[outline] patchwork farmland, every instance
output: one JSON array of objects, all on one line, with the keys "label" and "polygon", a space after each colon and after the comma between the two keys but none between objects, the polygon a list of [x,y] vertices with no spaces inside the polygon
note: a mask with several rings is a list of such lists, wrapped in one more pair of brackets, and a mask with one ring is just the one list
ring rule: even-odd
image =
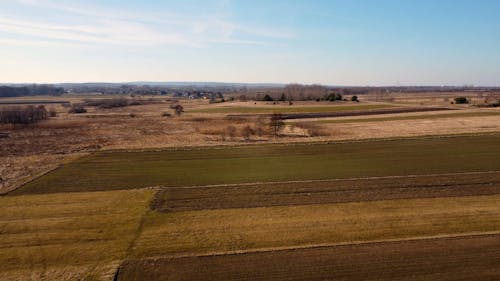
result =
[{"label": "patchwork farmland", "polygon": [[500,35],[500,1],[376,1],[368,0],[346,1],[172,1],[0,0],[0,179],[0,281],[468,281],[500,281]]},{"label": "patchwork farmland", "polygon": [[345,142],[204,147],[147,151],[114,151],[94,153],[71,161],[0,198],[1,279],[20,280],[33,277],[37,279],[144,280],[310,280],[468,280],[472,276],[494,281],[500,274],[500,166],[499,133],[475,135],[405,138]]}]

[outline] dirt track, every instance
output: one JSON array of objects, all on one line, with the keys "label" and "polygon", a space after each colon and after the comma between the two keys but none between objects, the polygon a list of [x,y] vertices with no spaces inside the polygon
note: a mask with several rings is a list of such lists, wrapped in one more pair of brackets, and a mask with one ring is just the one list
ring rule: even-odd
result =
[{"label": "dirt track", "polygon": [[393,280],[412,280],[416,281],[427,280],[439,281],[500,280],[500,234],[487,235],[376,243],[265,252],[228,255],[174,258],[164,258],[130,261],[124,263],[119,270],[118,280],[261,280]]},{"label": "dirt track", "polygon": [[234,185],[182,188],[166,188],[158,194],[153,206],[156,210],[164,212],[171,212],[210,209],[216,209],[239,208],[320,204],[399,199],[469,196],[500,194],[500,172],[487,172],[485,173],[470,173],[456,174],[377,178],[342,180],[299,182],[244,185]]}]

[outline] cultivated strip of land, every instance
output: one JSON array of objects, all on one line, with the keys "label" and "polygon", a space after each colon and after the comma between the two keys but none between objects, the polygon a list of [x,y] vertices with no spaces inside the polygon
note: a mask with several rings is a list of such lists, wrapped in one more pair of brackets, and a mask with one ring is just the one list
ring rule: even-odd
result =
[{"label": "cultivated strip of land", "polygon": [[416,115],[406,116],[408,115],[400,116],[379,117],[369,118],[343,119],[333,120],[319,120],[316,122],[325,123],[348,123],[371,122],[389,121],[408,120],[432,120],[445,118],[468,117],[500,116],[500,112],[487,111],[485,112],[461,112],[441,114],[434,114]]},{"label": "cultivated strip of land", "polygon": [[441,281],[496,280],[500,277],[500,235],[486,235],[376,243],[359,244],[329,247],[298,249],[229,255],[135,260],[128,261],[120,267],[118,280],[137,280],[141,279],[154,280],[268,280],[386,280],[416,281],[431,280]]},{"label": "cultivated strip of land", "polygon": [[500,171],[500,134],[460,136],[442,138],[438,137],[407,139],[378,140],[340,143],[292,144],[286,145],[280,144],[268,145],[212,148],[208,147],[177,150],[127,152],[103,152],[90,155],[67,164],[27,184],[11,193],[13,195],[26,194],[106,190],[138,188],[161,185],[166,186],[189,186],[219,184],[232,184],[254,182],[265,182],[351,178],[356,177],[420,175],[429,174],[492,171]]},{"label": "cultivated strip of land", "polygon": [[413,198],[425,198],[471,196],[500,194],[500,172],[489,172],[465,173],[400,177],[315,181],[274,183],[189,187],[173,187],[165,188],[156,194],[153,206],[157,210],[163,212],[173,212],[197,210],[281,206],[338,203]]}]

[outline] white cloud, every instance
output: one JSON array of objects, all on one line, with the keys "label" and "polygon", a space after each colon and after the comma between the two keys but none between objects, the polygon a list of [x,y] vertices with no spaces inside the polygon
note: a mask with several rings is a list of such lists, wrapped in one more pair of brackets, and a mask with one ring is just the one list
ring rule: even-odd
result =
[{"label": "white cloud", "polygon": [[45,18],[41,20],[27,19],[19,16],[15,17],[2,16],[0,11],[0,31],[13,35],[21,35],[32,40],[46,41],[55,40],[81,43],[86,44],[115,44],[135,46],[168,45],[177,45],[193,47],[200,47],[215,44],[264,44],[268,38],[283,39],[294,37],[291,33],[260,27],[251,27],[239,25],[219,16],[197,17],[182,14],[146,12],[134,12],[119,10],[107,10],[102,7],[81,6],[65,2],[58,2],[50,0],[16,0],[20,4],[38,9],[54,10],[75,16],[71,23],[59,23],[54,19]]}]

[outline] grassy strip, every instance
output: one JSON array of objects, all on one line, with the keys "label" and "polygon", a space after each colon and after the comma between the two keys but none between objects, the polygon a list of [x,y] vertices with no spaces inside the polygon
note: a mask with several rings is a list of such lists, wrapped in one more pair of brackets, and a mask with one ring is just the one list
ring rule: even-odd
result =
[{"label": "grassy strip", "polygon": [[104,275],[112,274],[116,267],[125,256],[127,248],[134,238],[138,223],[146,208],[153,192],[142,190],[124,191],[60,194],[7,197],[0,197],[0,279],[19,280],[39,279],[52,280],[85,280],[91,277],[101,280]]},{"label": "grassy strip", "polygon": [[317,122],[326,124],[331,123],[348,123],[371,122],[389,121],[410,120],[432,120],[445,118],[468,117],[473,117],[496,116],[500,116],[500,112],[463,112],[459,113],[437,114],[432,114],[409,116],[393,116],[387,117],[365,118],[350,119],[330,120],[318,120]]},{"label": "grassy strip", "polygon": [[233,106],[215,107],[193,110],[188,111],[191,113],[242,113],[240,114],[251,113],[267,114],[276,113],[310,113],[329,112],[333,112],[353,110],[366,110],[386,108],[390,108],[395,107],[394,105],[384,104],[367,104],[363,105],[343,105],[321,106],[290,106],[286,107],[282,106],[264,107],[258,106],[254,107],[242,106]]},{"label": "grassy strip", "polygon": [[351,203],[261,208],[210,210],[170,213],[150,213],[146,218],[141,236],[133,250],[133,257],[140,258],[161,255],[174,255],[189,253],[203,254],[217,252],[278,247],[392,239],[401,239],[424,236],[496,231],[500,230],[500,195],[488,196],[423,199],[413,199]]},{"label": "grassy strip", "polygon": [[270,145],[231,147],[226,147],[155,151],[99,153],[83,157],[41,177],[12,192],[12,195],[36,193],[70,192],[137,188],[159,185],[172,186],[183,186],[236,183],[345,178],[358,177],[445,173],[500,170],[500,151],[497,146],[500,141],[500,134],[437,138],[396,139],[392,140],[318,144]]}]

